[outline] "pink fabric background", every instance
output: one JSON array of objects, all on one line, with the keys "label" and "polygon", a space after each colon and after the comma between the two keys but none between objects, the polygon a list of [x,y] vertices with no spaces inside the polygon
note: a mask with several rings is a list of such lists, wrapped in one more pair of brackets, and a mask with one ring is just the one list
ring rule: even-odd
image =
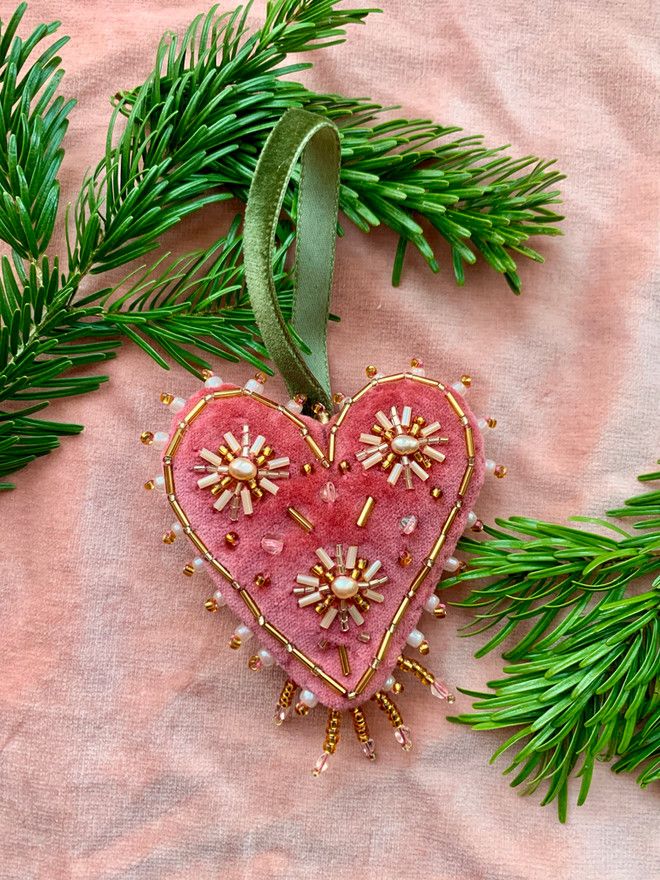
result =
[{"label": "pink fabric background", "polygon": [[[253,674],[226,644],[234,623],[201,610],[205,587],[180,577],[181,551],[159,543],[164,521],[141,488],[151,456],[136,440],[140,430],[165,424],[157,392],[170,387],[187,396],[196,382],[176,369],[168,376],[129,346],[109,369],[112,381],[97,394],[52,407],[52,417],[84,421],[87,431],[18,476],[19,490],[3,498],[0,754],[0,877],[7,878],[184,878],[423,877],[432,880],[635,880],[652,876],[658,861],[656,794],[598,767],[589,801],[561,828],[552,809],[520,799],[486,760],[500,739],[446,725],[441,708],[411,683],[400,702],[417,744],[408,756],[397,747],[384,721],[373,720],[381,759],[370,767],[348,737],[322,780],[309,775],[322,738],[322,718],[313,715],[278,731],[270,721],[279,673]],[[491,272],[477,268],[464,291],[455,287],[446,269],[436,278],[413,256],[398,292],[388,286],[395,237],[381,230],[368,238],[352,230],[340,244],[333,306],[344,321],[330,330],[335,388],[348,391],[358,383],[364,363],[395,370],[413,353],[423,358],[440,377],[473,373],[472,406],[500,420],[490,448],[511,467],[510,477],[482,497],[481,515],[519,513],[560,519],[574,512],[595,513],[634,490],[633,475],[651,464],[657,451],[657,363],[658,315],[651,295],[657,221],[657,95],[654,77],[656,19],[651,0],[556,0],[552,3],[417,1],[385,4],[388,12],[352,32],[348,45],[319,53],[306,81],[324,90],[371,95],[385,104],[403,102],[406,114],[428,116],[486,134],[490,144],[512,142],[514,155],[556,156],[565,173],[565,238],[540,242],[548,265],[522,267],[525,295],[517,300]],[[201,7],[156,0],[107,3],[33,0],[30,22],[60,17],[74,40],[64,51],[68,91],[81,99],[72,117],[63,176],[64,197],[74,197],[82,172],[101,155],[109,111],[107,95],[146,76],[161,31],[184,26]],[[455,610],[442,626],[429,627],[432,666],[443,666],[450,681],[475,688],[498,672],[498,659],[472,660],[478,643],[454,636],[465,616]],[[189,222],[170,244],[182,250],[207,242],[215,229],[212,215]],[[222,368],[227,380],[243,382],[245,368]]]}]

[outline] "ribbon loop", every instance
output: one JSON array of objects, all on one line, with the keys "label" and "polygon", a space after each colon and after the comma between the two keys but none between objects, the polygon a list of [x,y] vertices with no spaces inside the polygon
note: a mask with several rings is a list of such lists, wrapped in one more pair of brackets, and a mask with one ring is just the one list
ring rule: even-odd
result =
[{"label": "ribbon loop", "polygon": [[[245,278],[256,321],[271,358],[281,373],[291,394],[304,394],[310,402],[319,402],[331,410],[331,395],[326,336],[333,272],[337,224],[340,152],[339,134],[335,125],[327,119],[300,109],[291,109],[285,113],[270,134],[261,153],[249,192],[245,216],[244,241]],[[290,330],[283,316],[277,296],[273,275],[273,256],[276,229],[286,192],[297,162],[302,158],[298,202],[293,307]],[[309,352],[302,351],[295,338],[294,333],[308,346]]]}]

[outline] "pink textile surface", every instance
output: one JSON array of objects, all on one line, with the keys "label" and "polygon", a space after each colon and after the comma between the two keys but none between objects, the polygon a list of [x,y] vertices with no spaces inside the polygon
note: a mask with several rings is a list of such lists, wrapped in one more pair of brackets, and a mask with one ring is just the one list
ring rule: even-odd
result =
[{"label": "pink textile surface", "polygon": [[[322,742],[324,718],[315,712],[278,730],[271,721],[282,672],[249,672],[245,656],[225,648],[235,623],[229,614],[208,615],[201,606],[208,589],[202,579],[179,576],[190,551],[160,544],[169,520],[140,485],[157,471],[154,454],[136,441],[140,430],[167,426],[158,391],[191,394],[198,382],[176,368],[168,375],[129,345],[108,369],[111,380],[98,393],[53,405],[50,417],[83,422],[87,431],[17,476],[18,490],[0,499],[3,521],[0,670],[0,879],[132,878],[427,878],[433,880],[646,880],[658,871],[657,791],[640,792],[633,780],[598,766],[589,800],[561,827],[552,808],[519,798],[486,760],[502,738],[449,725],[438,703],[412,681],[399,701],[416,743],[409,755],[398,749],[385,720],[370,713],[380,759],[369,765],[347,734],[328,772],[318,781],[309,774]],[[538,242],[548,264],[522,266],[524,295],[518,299],[484,266],[471,271],[465,290],[453,285],[443,248],[442,272],[434,277],[413,253],[398,291],[388,283],[396,236],[384,230],[365,236],[351,229],[339,244],[333,308],[344,320],[329,331],[334,388],[348,392],[359,384],[367,362],[393,373],[416,354],[437,378],[473,374],[470,406],[499,420],[486,451],[510,467],[509,477],[483,491],[478,511],[484,519],[513,513],[560,520],[574,513],[597,514],[635,490],[634,475],[650,467],[657,455],[658,326],[652,289],[657,221],[657,97],[654,66],[657,17],[650,0],[555,0],[551,3],[416,0],[386,4],[386,13],[351,31],[347,44],[317,53],[305,82],[325,91],[372,96],[383,104],[403,103],[405,115],[431,118],[487,135],[488,144],[512,143],[512,154],[555,157],[566,175],[564,237]],[[29,22],[60,18],[74,41],[63,50],[66,92],[80,98],[68,134],[62,180],[65,200],[74,197],[83,171],[102,155],[111,93],[145,79],[161,32],[184,27],[200,8],[162,0],[88,2],[32,0]],[[431,667],[451,682],[476,690],[499,673],[499,657],[473,660],[479,641],[457,638],[466,614],[453,609],[445,622],[427,625]],[[169,241],[180,252],[208,243],[227,221],[220,209],[186,223]],[[240,385],[253,370],[221,366],[223,378]],[[459,697],[455,710],[467,711],[470,700]],[[265,4],[256,3],[252,16],[262,18]],[[274,379],[268,393],[285,394]]]}]

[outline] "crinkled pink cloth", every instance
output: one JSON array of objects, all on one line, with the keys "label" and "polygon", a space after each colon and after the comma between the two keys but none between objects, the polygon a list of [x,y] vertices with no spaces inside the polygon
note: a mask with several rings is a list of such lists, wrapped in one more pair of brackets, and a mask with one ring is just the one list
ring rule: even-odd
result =
[{"label": "crinkled pink cloth", "polygon": [[[2,551],[0,669],[0,876],[2,880],[231,878],[420,878],[438,880],[647,880],[658,866],[657,794],[598,766],[589,800],[561,828],[552,809],[518,797],[486,759],[503,738],[447,725],[442,707],[412,681],[399,701],[416,743],[409,755],[399,749],[384,718],[371,717],[380,760],[370,765],[347,734],[328,772],[318,781],[310,775],[323,735],[323,718],[314,713],[277,730],[271,718],[281,673],[248,671],[245,656],[226,649],[234,621],[204,612],[205,585],[179,573],[190,552],[159,541],[170,520],[140,485],[157,470],[156,453],[136,442],[140,430],[167,425],[157,393],[167,387],[187,396],[198,384],[176,368],[168,375],[129,345],[109,368],[111,380],[99,393],[56,404],[50,415],[86,423],[86,432],[18,475],[18,491],[0,499],[5,535]],[[465,290],[453,285],[446,249],[439,243],[441,274],[435,277],[412,252],[401,289],[388,285],[396,237],[385,230],[366,236],[351,229],[339,243],[333,307],[344,319],[329,332],[335,389],[354,389],[367,362],[393,372],[417,354],[441,378],[473,373],[472,407],[499,420],[487,451],[510,466],[509,477],[483,493],[479,511],[484,518],[517,513],[560,520],[574,513],[596,514],[635,490],[634,475],[652,465],[657,453],[658,327],[652,288],[657,220],[657,96],[654,79],[656,14],[649,0],[416,2],[385,4],[387,12],[352,30],[347,44],[317,53],[305,81],[325,91],[370,95],[385,104],[402,103],[406,116],[427,116],[486,135],[490,144],[511,142],[513,155],[556,156],[565,173],[565,237],[538,242],[548,264],[522,266],[525,295],[518,299],[484,266],[471,271]],[[83,171],[102,155],[110,94],[145,78],[161,32],[186,25],[200,6],[153,0],[113,3],[32,0],[29,21],[62,19],[75,40],[64,49],[65,91],[80,98],[67,138],[63,182],[65,199],[74,197]],[[502,669],[498,657],[471,658],[480,641],[457,638],[466,614],[453,609],[445,622],[428,626],[430,665],[453,683],[478,689]],[[188,223],[169,240],[178,252],[208,243],[228,222],[220,209]],[[241,385],[251,370],[232,366],[222,376]],[[470,700],[459,697],[455,709],[467,711]],[[284,393],[274,380],[268,393]]]}]

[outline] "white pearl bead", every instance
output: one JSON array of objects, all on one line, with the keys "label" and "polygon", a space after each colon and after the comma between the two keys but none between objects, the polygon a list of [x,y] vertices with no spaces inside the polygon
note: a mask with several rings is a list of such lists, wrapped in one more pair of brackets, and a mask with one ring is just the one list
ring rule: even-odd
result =
[{"label": "white pearl bead", "polygon": [[411,374],[423,377],[426,375],[426,370],[422,367],[414,367],[409,370]]},{"label": "white pearl bead", "polygon": [[158,490],[163,491],[165,487],[165,481],[163,475],[159,475],[154,478],[154,485]]},{"label": "white pearl bead", "polygon": [[290,411],[297,414],[301,413],[303,409],[302,405],[296,401],[291,398],[286,404],[286,408]]},{"label": "white pearl bead", "polygon": [[219,590],[216,590],[213,595],[213,597],[218,607],[221,607],[227,604],[222,594]]},{"label": "white pearl bead", "polygon": [[159,431],[154,433],[153,441],[152,441],[154,445],[163,446],[167,442],[168,438],[168,433],[161,431]]},{"label": "white pearl bead", "polygon": [[264,389],[264,385],[253,378],[247,381],[244,386],[245,389],[251,392],[261,394]]},{"label": "white pearl bead", "polygon": [[463,396],[467,390],[466,385],[459,381],[452,384],[451,388]]},{"label": "white pearl bead", "polygon": [[479,418],[478,421],[478,426],[481,431],[483,431],[488,427],[488,423],[486,419],[484,418]]},{"label": "white pearl bead", "polygon": [[272,656],[268,651],[264,649],[260,649],[257,653],[264,667],[269,667],[274,664],[274,660]]},{"label": "white pearl bead", "polygon": [[491,476],[494,474],[496,466],[496,462],[488,458],[485,462],[485,470],[486,474]]},{"label": "white pearl bead", "polygon": [[422,632],[414,628],[409,634],[407,638],[407,644],[414,648],[418,648],[424,640],[424,636]]},{"label": "white pearl bead", "polygon": [[472,527],[477,521],[477,515],[473,511],[469,511],[466,523],[467,527]]},{"label": "white pearl bead", "polygon": [[180,412],[184,407],[186,402],[184,398],[180,397],[175,397],[172,401],[170,405],[171,410],[175,413]]},{"label": "white pearl bead", "polygon": [[447,558],[444,564],[444,570],[449,572],[453,572],[457,571],[460,566],[460,563],[458,559],[452,556]]},{"label": "white pearl bead", "polygon": [[385,690],[391,691],[395,683],[395,679],[394,676],[390,675],[386,680],[383,686]]},{"label": "white pearl bead", "polygon": [[213,389],[219,387],[224,383],[220,376],[213,375],[204,381],[204,386],[209,389]]},{"label": "white pearl bead", "polygon": [[431,613],[436,609],[440,602],[439,598],[436,594],[432,594],[426,602],[425,605],[425,610]]},{"label": "white pearl bead", "polygon": [[318,702],[318,698],[314,693],[306,689],[300,690],[300,700],[302,703],[310,708],[312,708],[316,706]]},{"label": "white pearl bead", "polygon": [[198,570],[201,570],[204,564],[204,560],[199,557],[197,557],[193,559],[193,563],[194,567]]},{"label": "white pearl bead", "polygon": [[177,520],[172,524],[171,529],[175,534],[179,535],[182,533],[183,529],[180,522]]},{"label": "white pearl bead", "polygon": [[239,625],[235,630],[234,634],[238,637],[243,641],[247,641],[252,638],[253,634],[251,630],[247,626],[243,625]]}]

